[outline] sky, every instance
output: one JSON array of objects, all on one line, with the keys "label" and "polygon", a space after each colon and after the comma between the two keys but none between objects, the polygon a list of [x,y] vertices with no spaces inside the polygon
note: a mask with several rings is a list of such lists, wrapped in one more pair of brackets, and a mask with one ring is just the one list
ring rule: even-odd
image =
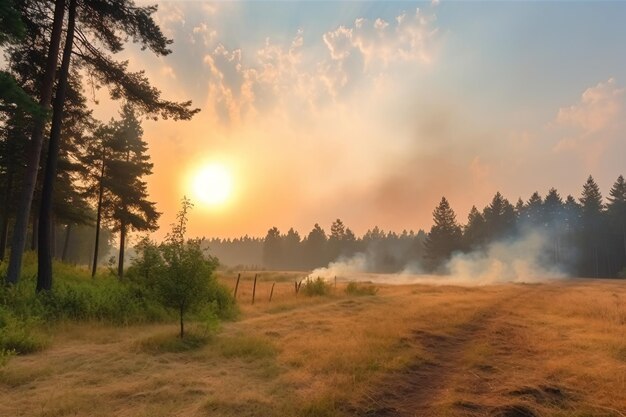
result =
[{"label": "sky", "polygon": [[[185,194],[197,203],[190,216],[189,235],[211,237],[264,236],[273,225],[285,233],[291,226],[305,236],[317,222],[328,231],[333,220],[339,218],[358,235],[375,226],[394,231],[430,229],[434,207],[444,195],[463,224],[473,204],[482,209],[498,190],[513,203],[520,197],[526,201],[535,190],[544,195],[550,187],[578,197],[587,176],[593,175],[605,196],[619,174],[626,174],[626,2],[441,1],[437,2],[281,1],[225,2],[181,1],[159,2],[155,19],[173,42],[171,54],[161,58],[130,44],[118,58],[129,60],[131,69],[144,71],[166,99],[190,100],[202,110],[190,121],[143,121],[155,171],[148,179],[149,194],[163,213],[157,238],[165,235]],[[225,203],[211,206],[198,201],[193,189],[194,179],[205,165],[218,163],[232,174],[232,194]],[[94,106],[95,116],[107,121],[121,105],[102,99]]]}]

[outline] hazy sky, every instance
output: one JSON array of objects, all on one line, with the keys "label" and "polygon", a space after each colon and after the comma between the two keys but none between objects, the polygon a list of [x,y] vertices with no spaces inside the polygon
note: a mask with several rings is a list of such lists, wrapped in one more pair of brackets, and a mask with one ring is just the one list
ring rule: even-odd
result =
[{"label": "hazy sky", "polygon": [[[234,193],[228,204],[213,209],[197,204],[191,217],[190,232],[194,235],[233,237],[245,234],[262,236],[274,225],[284,232],[292,226],[305,235],[317,221],[327,230],[338,216],[359,235],[374,225],[393,230],[430,228],[434,207],[445,194],[463,224],[472,204],[482,209],[498,189],[514,203],[520,195],[525,201],[535,189],[543,195],[554,185],[562,195],[578,195],[587,176],[593,174],[605,195],[617,176],[626,170],[626,2],[436,2],[201,2],[183,1],[159,3],[157,22],[174,41],[172,55],[160,59],[131,45],[121,56],[130,59],[132,69],[145,69],[153,83],[170,99],[192,99],[202,110],[191,122],[147,121],[143,124],[155,167],[149,182],[149,192],[163,213],[160,236],[168,229],[183,194],[194,197],[190,187],[195,171],[215,160],[233,171]],[[96,115],[107,120],[115,111],[107,101],[96,107]]]}]

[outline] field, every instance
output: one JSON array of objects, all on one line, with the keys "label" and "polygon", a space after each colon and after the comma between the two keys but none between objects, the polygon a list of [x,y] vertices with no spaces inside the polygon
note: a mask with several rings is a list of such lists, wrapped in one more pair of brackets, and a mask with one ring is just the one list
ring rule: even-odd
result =
[{"label": "field", "polygon": [[[277,416],[498,416],[502,417],[529,416],[626,416],[626,284],[619,281],[593,281],[579,279],[541,284],[516,284],[476,287],[413,285],[381,286],[373,296],[362,283],[356,290],[346,294],[346,282],[331,285],[330,294],[319,296],[295,295],[292,273],[263,273],[259,279],[255,304],[251,305],[252,274],[246,273],[237,293],[242,313],[237,321],[224,323],[206,344],[193,342],[203,329],[197,328],[185,345],[175,341],[176,326],[162,324],[120,327],[98,324],[59,324],[49,330],[53,342],[44,352],[12,358],[0,371],[0,416]],[[223,275],[221,279],[234,288],[235,276]],[[271,303],[268,299],[272,283],[276,283]]]}]

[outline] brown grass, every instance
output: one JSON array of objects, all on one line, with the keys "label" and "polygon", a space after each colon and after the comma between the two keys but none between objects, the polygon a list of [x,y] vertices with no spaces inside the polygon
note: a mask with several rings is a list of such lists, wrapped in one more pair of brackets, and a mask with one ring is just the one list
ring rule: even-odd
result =
[{"label": "brown grass", "polygon": [[[182,346],[172,342],[176,332],[175,325],[155,325],[118,328],[100,325],[60,325],[49,349],[42,352],[12,359],[0,372],[0,416],[302,416],[394,415],[405,416],[524,416],[621,416],[626,415],[626,286],[620,282],[575,280],[567,283],[532,285],[506,285],[472,288],[445,286],[380,286],[376,296],[350,296],[342,283],[327,297],[295,297],[293,286],[294,273],[263,273],[258,282],[256,305],[250,305],[253,274],[247,273],[240,282],[239,297],[242,313],[240,321],[225,324],[219,334]],[[235,274],[221,278],[234,288]],[[270,286],[277,281],[272,302],[268,302]]]}]

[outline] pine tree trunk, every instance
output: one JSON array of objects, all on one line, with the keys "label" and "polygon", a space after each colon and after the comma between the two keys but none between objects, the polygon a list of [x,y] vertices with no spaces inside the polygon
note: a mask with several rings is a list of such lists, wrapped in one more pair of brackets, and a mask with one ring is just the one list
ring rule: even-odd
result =
[{"label": "pine tree trunk", "polygon": [[38,222],[37,217],[34,213],[33,216],[32,220],[31,239],[31,245],[30,249],[33,251],[37,251],[37,242],[38,238],[37,235],[38,229],[37,224]]},{"label": "pine tree trunk", "polygon": [[58,259],[57,246],[57,226],[56,217],[53,213],[51,223],[51,234],[50,238],[51,246],[51,252],[53,259]]},{"label": "pine tree trunk", "polygon": [[93,258],[91,278],[95,277],[98,262],[99,240],[100,230],[101,226],[102,212],[104,185],[103,183],[104,179],[106,158],[105,156],[104,147],[103,150],[101,172],[99,182],[99,189],[97,210],[96,227],[95,241]]},{"label": "pine tree trunk", "polygon": [[66,262],[68,253],[72,224],[68,223],[66,227],[64,242],[63,249],[61,257],[62,262]]},{"label": "pine tree trunk", "polygon": [[37,291],[52,290],[52,261],[54,241],[53,202],[54,184],[58,163],[61,139],[61,132],[64,106],[67,89],[73,44],[76,8],[76,0],[70,0],[69,6],[67,31],[57,89],[53,107],[53,114],[47,158],[44,174],[40,209],[39,214],[39,231],[38,240],[39,244],[38,259]]},{"label": "pine tree trunk", "polygon": [[126,226],[125,221],[122,220],[120,230],[120,244],[118,262],[118,278],[121,279],[123,278],[124,270],[124,254],[126,235]]},{"label": "pine tree trunk", "polygon": [[11,202],[11,197],[13,189],[13,170],[9,169],[7,176],[7,185],[6,189],[4,205],[3,204],[2,224],[0,230],[0,262],[4,261],[6,253],[8,231],[9,227],[10,206]]},{"label": "pine tree trunk", "polygon": [[[12,239],[11,252],[6,281],[12,284],[17,283],[21,273],[22,259],[26,241],[28,225],[39,166],[43,140],[43,136],[46,120],[37,118],[32,134],[30,151],[27,155],[27,166],[22,191],[18,201],[18,205]],[[65,6],[65,0],[55,0],[55,8],[50,41],[43,82],[40,93],[40,106],[49,111],[51,101],[61,40]]]}]

